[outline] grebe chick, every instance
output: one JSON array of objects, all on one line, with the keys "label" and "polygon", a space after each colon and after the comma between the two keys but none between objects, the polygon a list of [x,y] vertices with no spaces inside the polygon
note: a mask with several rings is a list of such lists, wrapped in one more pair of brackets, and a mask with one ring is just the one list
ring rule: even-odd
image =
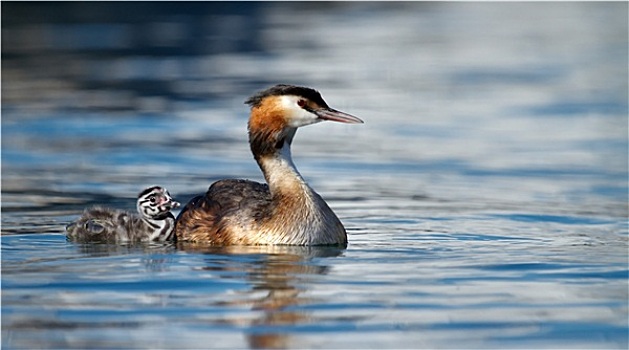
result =
[{"label": "grebe chick", "polygon": [[157,241],[161,242],[175,239],[174,231],[175,217],[170,211],[181,205],[173,199],[164,187],[154,186],[145,189],[139,193],[136,206],[138,214],[125,211],[100,207],[94,207],[85,211],[80,218],[66,227],[68,240],[86,242],[144,242]]},{"label": "grebe chick", "polygon": [[214,182],[205,194],[192,199],[178,216],[175,231],[179,241],[202,242],[215,245],[347,245],[347,236],[344,226],[322,198],[306,183],[293,163],[290,148],[297,128],[326,120],[344,123],[363,123],[361,119],[329,107],[318,92],[312,88],[280,84],[260,92],[247,99],[245,103],[252,106],[248,126],[250,148],[266,180],[266,184],[245,180],[228,179]]}]

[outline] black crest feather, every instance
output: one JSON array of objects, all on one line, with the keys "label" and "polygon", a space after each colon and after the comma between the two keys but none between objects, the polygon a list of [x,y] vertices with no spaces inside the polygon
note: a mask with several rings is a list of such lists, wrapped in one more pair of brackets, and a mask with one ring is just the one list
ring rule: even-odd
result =
[{"label": "black crest feather", "polygon": [[284,84],[278,84],[265,90],[261,91],[250,97],[244,102],[253,108],[259,106],[264,98],[271,96],[293,95],[303,97],[315,103],[321,107],[327,108],[328,106],[318,91],[311,88],[292,85]]}]

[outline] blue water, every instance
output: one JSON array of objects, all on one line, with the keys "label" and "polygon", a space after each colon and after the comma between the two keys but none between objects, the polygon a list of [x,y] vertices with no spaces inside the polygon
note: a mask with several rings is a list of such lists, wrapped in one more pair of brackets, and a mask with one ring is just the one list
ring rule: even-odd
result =
[{"label": "blue water", "polygon": [[[2,32],[2,347],[8,349],[55,348],[500,348],[627,349],[629,343],[627,3],[254,3],[196,3],[192,4],[148,3],[33,4],[3,3]],[[146,185],[163,184],[181,203],[204,191],[215,179],[234,177],[264,181],[246,143],[247,96],[279,81],[317,87],[329,105],[365,119],[365,125],[320,124],[300,129],[293,144],[293,159],[308,182],[327,200],[348,229],[349,247],[204,247],[180,243],[133,245],[67,243],[62,229],[86,207],[97,204],[134,211],[136,194]]]}]

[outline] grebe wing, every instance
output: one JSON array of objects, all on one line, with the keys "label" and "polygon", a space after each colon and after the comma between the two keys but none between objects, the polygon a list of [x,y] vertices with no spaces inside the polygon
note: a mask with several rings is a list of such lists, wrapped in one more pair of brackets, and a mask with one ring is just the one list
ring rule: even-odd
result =
[{"label": "grebe wing", "polygon": [[[175,230],[178,240],[205,241],[217,244],[224,244],[228,238],[223,235],[225,225],[240,221],[239,217],[246,221],[251,218],[257,220],[267,216],[271,201],[271,196],[267,185],[247,180],[230,179],[218,181],[212,184],[204,195],[192,198],[177,217]],[[244,222],[239,223],[243,225],[248,225]]]},{"label": "grebe wing", "polygon": [[267,185],[252,181],[246,180],[234,179],[232,180],[220,180],[211,185],[206,194],[206,198],[210,198],[218,202],[225,208],[234,208],[241,207],[243,203],[247,203],[251,201],[271,201],[271,196]]}]

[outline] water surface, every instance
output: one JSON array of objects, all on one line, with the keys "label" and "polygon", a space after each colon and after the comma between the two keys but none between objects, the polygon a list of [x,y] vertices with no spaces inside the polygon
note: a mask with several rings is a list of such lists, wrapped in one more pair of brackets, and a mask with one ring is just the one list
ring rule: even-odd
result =
[{"label": "water surface", "polygon": [[[624,348],[628,347],[627,62],[627,3],[432,3],[218,4],[158,5],[106,3],[83,6],[3,3],[2,126],[2,347],[8,348]],[[77,244],[64,240],[63,227],[94,203],[133,211],[136,194],[146,185],[161,184],[183,203],[216,180],[227,177],[264,180],[247,148],[245,99],[258,90],[281,81],[318,88],[329,105],[365,119],[365,125],[320,124],[299,130],[293,146],[294,160],[304,177],[327,201],[348,228],[348,249],[325,247],[208,247],[180,243],[137,245]]]}]

